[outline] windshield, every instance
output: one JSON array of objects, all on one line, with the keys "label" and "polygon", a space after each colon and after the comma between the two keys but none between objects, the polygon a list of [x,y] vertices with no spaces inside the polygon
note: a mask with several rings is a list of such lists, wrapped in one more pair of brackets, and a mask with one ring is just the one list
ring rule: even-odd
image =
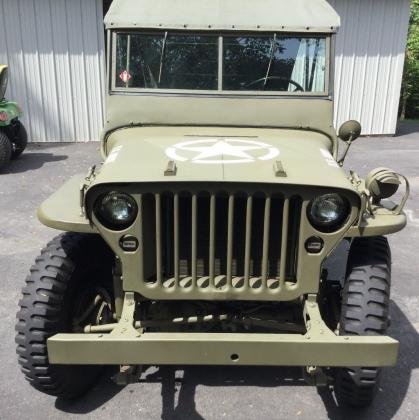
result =
[{"label": "windshield", "polygon": [[297,92],[324,93],[326,89],[326,37],[294,37],[274,34],[262,35],[226,35],[178,33],[163,32],[159,33],[132,33],[122,32],[116,34],[113,89],[148,89],[208,91],[259,91],[292,93]]}]

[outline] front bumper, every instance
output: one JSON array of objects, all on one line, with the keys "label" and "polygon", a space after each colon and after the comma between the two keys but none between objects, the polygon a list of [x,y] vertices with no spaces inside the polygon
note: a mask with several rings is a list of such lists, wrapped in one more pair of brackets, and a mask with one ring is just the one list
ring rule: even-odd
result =
[{"label": "front bumper", "polygon": [[139,365],[244,365],[299,366],[361,366],[368,367],[391,366],[396,363],[399,344],[396,340],[386,336],[337,336],[328,331],[316,336],[293,334],[191,333],[159,333],[127,334],[122,331],[115,331],[109,334],[57,334],[48,340],[49,361],[53,364],[64,364]]},{"label": "front bumper", "polygon": [[[135,304],[134,293],[126,291],[120,321],[116,324],[108,324],[90,328],[86,326],[85,331],[96,329],[96,333],[74,334],[58,334],[48,339],[47,345],[50,364],[81,365],[233,365],[310,366],[328,367],[339,366],[359,366],[368,367],[391,366],[396,364],[399,344],[396,340],[386,336],[338,336],[329,329],[322,319],[316,299],[316,295],[309,295],[304,303],[305,334],[226,333],[164,332],[146,332],[134,322]],[[100,333],[107,330],[111,332]]]}]

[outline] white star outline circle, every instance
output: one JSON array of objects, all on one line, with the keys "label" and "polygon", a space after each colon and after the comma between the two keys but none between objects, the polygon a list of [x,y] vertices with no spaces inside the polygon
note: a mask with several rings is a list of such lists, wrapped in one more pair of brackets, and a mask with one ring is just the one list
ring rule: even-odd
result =
[{"label": "white star outline circle", "polygon": [[[281,152],[274,146],[261,142],[252,140],[232,138],[207,138],[205,139],[195,140],[179,143],[167,148],[164,153],[171,159],[180,162],[192,161],[192,163],[201,164],[229,164],[252,163],[258,160],[265,161],[275,159]],[[266,153],[259,157],[255,157],[248,153],[249,151],[266,150]],[[181,155],[180,151],[189,152],[196,152],[196,156],[189,158]],[[224,159],[224,157],[230,157],[230,159]],[[222,157],[217,159],[212,158]],[[231,159],[232,156],[236,159]]]}]

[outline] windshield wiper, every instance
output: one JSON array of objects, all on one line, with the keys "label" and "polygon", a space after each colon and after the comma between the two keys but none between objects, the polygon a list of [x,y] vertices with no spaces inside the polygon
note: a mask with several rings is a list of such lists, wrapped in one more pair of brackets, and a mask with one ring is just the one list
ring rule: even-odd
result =
[{"label": "windshield wiper", "polygon": [[312,65],[310,78],[309,83],[309,91],[311,92],[313,89],[314,79],[317,65],[317,61],[319,52],[320,43],[320,39],[317,39],[316,42],[314,53],[313,61]]},{"label": "windshield wiper", "polygon": [[160,62],[159,71],[158,86],[160,86],[162,74],[163,67],[163,63],[166,46],[166,45],[168,34],[167,30],[165,33],[161,51]]},{"label": "windshield wiper", "polygon": [[265,88],[268,80],[271,69],[272,64],[275,53],[277,48],[276,37],[277,37],[276,33],[275,33],[272,41],[270,54],[270,58],[266,74],[264,80],[265,78],[263,87]]}]

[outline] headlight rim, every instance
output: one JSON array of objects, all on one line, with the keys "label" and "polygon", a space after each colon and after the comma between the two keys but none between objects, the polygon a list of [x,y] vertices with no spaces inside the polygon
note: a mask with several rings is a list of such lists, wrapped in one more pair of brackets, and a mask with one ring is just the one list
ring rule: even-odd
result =
[{"label": "headlight rim", "polygon": [[[138,216],[138,206],[137,202],[133,196],[123,191],[111,190],[100,194],[95,198],[92,209],[95,217],[103,227],[112,231],[121,232],[126,230],[133,225]],[[103,213],[100,208],[103,204],[105,198],[113,195],[117,195],[122,196],[131,204],[133,208],[133,212],[131,217],[127,221],[123,222],[118,222],[114,220],[116,219],[111,220],[106,216]]]},{"label": "headlight rim", "polygon": [[[310,201],[307,207],[307,217],[309,221],[311,226],[319,232],[324,233],[334,233],[340,230],[346,224],[350,217],[351,213],[351,205],[349,199],[343,195],[337,192],[330,192],[317,195]],[[316,200],[322,197],[331,196],[329,195],[334,195],[339,197],[343,203],[343,208],[342,215],[334,221],[329,223],[322,223],[314,219],[311,212],[313,206]]]}]

